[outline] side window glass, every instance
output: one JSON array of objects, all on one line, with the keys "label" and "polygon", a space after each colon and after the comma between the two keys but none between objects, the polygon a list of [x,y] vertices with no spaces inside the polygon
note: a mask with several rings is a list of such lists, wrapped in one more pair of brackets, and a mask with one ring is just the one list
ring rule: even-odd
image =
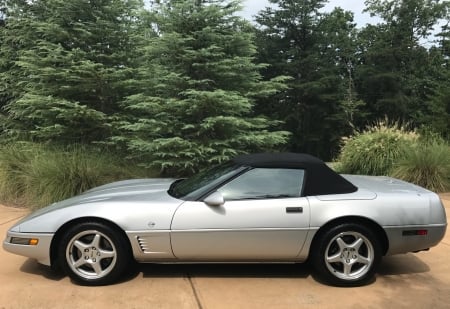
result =
[{"label": "side window glass", "polygon": [[221,187],[218,191],[221,192],[225,200],[257,199],[272,198],[276,198],[299,197],[302,189],[304,174],[304,170],[298,169],[259,168],[255,168],[248,171]]}]

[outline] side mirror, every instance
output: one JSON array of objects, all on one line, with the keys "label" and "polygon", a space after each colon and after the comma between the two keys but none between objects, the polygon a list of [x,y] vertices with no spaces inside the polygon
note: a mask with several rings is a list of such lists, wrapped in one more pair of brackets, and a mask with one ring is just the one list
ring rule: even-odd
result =
[{"label": "side mirror", "polygon": [[216,191],[214,192],[204,199],[204,203],[208,205],[208,206],[212,206],[216,207],[221,206],[225,203],[223,196],[220,192]]}]

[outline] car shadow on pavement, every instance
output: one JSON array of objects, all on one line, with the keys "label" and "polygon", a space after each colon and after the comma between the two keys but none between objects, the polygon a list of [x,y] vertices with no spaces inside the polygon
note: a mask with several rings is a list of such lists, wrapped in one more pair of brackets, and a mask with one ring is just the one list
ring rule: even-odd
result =
[{"label": "car shadow on pavement", "polygon": [[65,275],[58,271],[52,270],[51,267],[40,264],[35,260],[31,259],[27,259],[22,265],[20,268],[20,271],[29,274],[42,276],[47,279],[53,280],[54,281],[58,281],[62,280],[65,276]]},{"label": "car shadow on pavement", "polygon": [[256,264],[143,264],[138,267],[144,278],[167,277],[206,277],[229,278],[305,278],[311,275],[311,271],[307,264],[265,264],[260,263]]},{"label": "car shadow on pavement", "polygon": [[[182,277],[188,275],[195,277],[221,277],[279,278],[306,278],[311,275],[316,280],[313,269],[308,263],[298,264],[279,264],[273,263],[267,264],[259,263],[257,264],[141,264],[137,266],[137,270],[145,277],[151,278],[158,277]],[[378,271],[378,275],[385,276],[391,275],[414,274],[429,272],[431,268],[413,253],[383,257],[381,264]]]},{"label": "car shadow on pavement", "polygon": [[[178,278],[193,277],[216,278],[307,278],[310,276],[316,281],[321,282],[320,278],[316,277],[311,267],[308,263],[298,264],[278,264],[274,263],[242,264],[139,264],[132,263],[126,275],[118,283],[126,282],[142,275],[143,278]],[[378,272],[378,276],[383,276],[424,273],[430,271],[430,267],[419,258],[413,254],[406,254],[384,257],[381,264]],[[52,270],[50,267],[42,265],[31,259],[27,259],[20,268],[22,272],[43,277],[53,281],[60,281],[66,276],[58,271]]]},{"label": "car shadow on pavement", "polygon": [[413,253],[408,253],[406,254],[402,254],[384,257],[381,264],[379,268],[378,274],[382,276],[387,275],[392,275],[415,274],[429,272],[431,268],[418,257]]},{"label": "car shadow on pavement", "polygon": [[[142,264],[137,266],[137,270],[141,273],[144,278],[156,278],[161,277],[165,278],[184,277],[225,278],[306,278],[310,277],[317,282],[325,284],[314,272],[309,263],[297,264],[278,264],[272,263],[270,264]],[[377,277],[383,276],[426,273],[430,271],[430,267],[413,253],[404,254],[384,257],[377,273]],[[376,281],[376,277],[367,284],[370,285]]]},{"label": "car shadow on pavement", "polygon": [[[34,259],[27,259],[20,268],[21,272],[33,275],[40,276],[53,281],[60,281],[67,277],[61,270],[57,269],[52,269],[51,267],[40,264]],[[129,270],[117,283],[127,282],[133,279],[139,275],[139,270],[135,263],[131,263]]]}]

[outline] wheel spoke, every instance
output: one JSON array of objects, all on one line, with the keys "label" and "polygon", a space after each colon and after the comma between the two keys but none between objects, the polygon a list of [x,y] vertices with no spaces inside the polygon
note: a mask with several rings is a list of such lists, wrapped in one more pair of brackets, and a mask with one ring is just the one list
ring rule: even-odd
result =
[{"label": "wheel spoke", "polygon": [[357,252],[363,243],[364,245],[364,240],[362,238],[358,238],[357,240],[350,245],[348,246],[352,248],[354,248]]},{"label": "wheel spoke", "polygon": [[343,263],[344,267],[343,272],[346,276],[349,276],[351,273],[352,268],[352,264],[348,263]]},{"label": "wheel spoke", "polygon": [[100,259],[109,258],[114,258],[116,254],[114,251],[109,251],[101,249],[99,251],[100,255]]},{"label": "wheel spoke", "polygon": [[342,262],[341,253],[342,252],[339,252],[331,256],[329,256],[326,258],[328,263]]},{"label": "wheel spoke", "polygon": [[339,237],[336,239],[336,243],[338,244],[340,251],[341,253],[342,251],[342,250],[348,246],[341,237]]},{"label": "wheel spoke", "polygon": [[100,244],[101,236],[100,234],[95,234],[95,236],[91,243],[92,246],[98,248],[99,248]]},{"label": "wheel spoke", "polygon": [[99,261],[92,263],[91,266],[96,274],[96,275],[100,275],[103,271],[99,262]]},{"label": "wheel spoke", "polygon": [[81,252],[85,252],[83,251],[91,246],[88,244],[86,244],[80,241],[81,240],[77,240],[73,243],[74,247],[78,248]]},{"label": "wheel spoke", "polygon": [[359,255],[357,260],[355,261],[358,263],[364,264],[367,265],[371,264],[372,260],[369,258],[364,257]]},{"label": "wheel spoke", "polygon": [[73,267],[78,268],[86,264],[86,261],[83,256],[81,257],[76,261],[73,263]]}]

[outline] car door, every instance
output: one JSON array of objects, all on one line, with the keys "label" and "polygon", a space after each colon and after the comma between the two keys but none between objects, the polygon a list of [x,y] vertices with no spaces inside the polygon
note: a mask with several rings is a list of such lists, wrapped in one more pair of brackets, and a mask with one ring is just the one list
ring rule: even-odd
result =
[{"label": "car door", "polygon": [[217,189],[224,198],[225,202],[219,206],[210,206],[202,201],[187,201],[178,208],[173,219],[171,229],[171,239],[172,249],[176,257],[183,260],[233,261],[282,260],[293,260],[299,254],[308,233],[310,213],[308,200],[300,195],[304,176],[304,170],[294,169],[255,168],[251,169]]}]

